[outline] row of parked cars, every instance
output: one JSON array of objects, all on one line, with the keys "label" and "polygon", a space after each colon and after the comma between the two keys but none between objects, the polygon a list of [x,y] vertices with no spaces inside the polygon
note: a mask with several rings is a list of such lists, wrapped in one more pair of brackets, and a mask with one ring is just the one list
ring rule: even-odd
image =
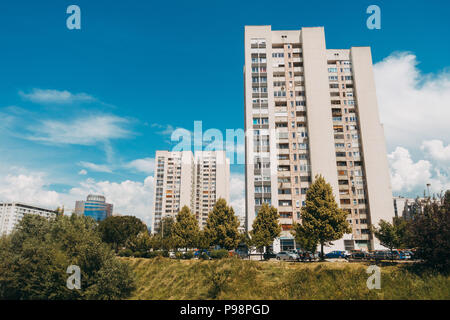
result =
[{"label": "row of parked cars", "polygon": [[[358,250],[354,250],[350,251],[333,251],[325,254],[325,259],[336,259],[359,260],[407,260],[414,259],[414,254],[412,250],[393,250],[392,252],[389,250],[378,250],[369,252]],[[319,260],[320,256],[319,252],[314,253],[301,251],[302,250],[290,250],[286,251],[282,251],[276,254],[268,252],[264,253],[264,259],[267,260],[273,258],[285,261],[314,261]]]},{"label": "row of parked cars", "polygon": [[370,252],[363,251],[359,250],[354,250],[350,251],[333,251],[325,255],[325,258],[331,259],[342,258],[352,260],[407,260],[414,259],[414,252],[411,250],[393,250],[392,252],[389,250],[378,250]]},{"label": "row of parked cars", "polygon": [[313,261],[317,260],[321,257],[320,256],[318,252],[315,253],[302,251],[300,250],[290,250],[288,251],[282,251],[276,254],[270,253],[265,253],[264,255],[264,259],[268,260],[266,259],[274,258],[281,261],[281,260],[288,261]]}]

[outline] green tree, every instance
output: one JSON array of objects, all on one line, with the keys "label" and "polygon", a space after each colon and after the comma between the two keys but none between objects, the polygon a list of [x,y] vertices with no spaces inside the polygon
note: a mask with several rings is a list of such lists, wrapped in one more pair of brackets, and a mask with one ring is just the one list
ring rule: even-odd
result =
[{"label": "green tree", "polygon": [[254,221],[250,232],[251,240],[251,244],[258,248],[260,252],[268,246],[272,244],[275,238],[279,236],[281,232],[281,227],[279,224],[279,215],[276,208],[270,206],[266,203],[264,203],[259,210],[255,220]]},{"label": "green tree", "polygon": [[380,220],[379,224],[379,228],[372,227],[372,231],[379,241],[381,245],[387,248],[391,251],[391,259],[393,259],[393,248],[399,248],[401,244],[401,238],[399,234],[399,231],[395,223],[390,223],[384,220]]},{"label": "green tree", "polygon": [[199,239],[199,226],[198,221],[196,217],[187,206],[184,206],[176,216],[176,221],[173,226],[173,236],[176,243],[180,248],[193,248],[197,246]]},{"label": "green tree", "polygon": [[171,216],[166,216],[161,219],[161,225],[156,234],[152,238],[152,246],[154,250],[161,249],[167,251],[172,250],[177,248],[177,244],[175,239],[173,229],[174,231],[175,219]]},{"label": "green tree", "polygon": [[[61,216],[49,220],[36,215],[26,215],[20,222],[17,228],[11,235],[0,239],[0,299],[14,299],[18,300],[35,299],[120,299],[129,297],[135,288],[134,277],[128,265],[118,260],[109,246],[101,241],[100,235],[96,230],[97,223],[91,218],[83,216],[73,215],[71,217]],[[81,290],[69,290],[65,284],[69,275],[65,272],[70,265],[75,265],[81,268]]]},{"label": "green tree", "polygon": [[297,246],[299,246],[303,251],[315,253],[316,252],[319,240],[315,234],[311,233],[305,228],[303,224],[299,223],[295,223],[291,232],[294,235]]},{"label": "green tree", "polygon": [[442,203],[428,201],[423,210],[423,213],[416,215],[411,223],[411,243],[416,249],[416,253],[418,257],[424,260],[425,264],[436,269],[447,271],[450,269],[450,190],[447,190],[441,202]]},{"label": "green tree", "polygon": [[127,240],[137,236],[140,232],[147,232],[147,228],[145,224],[139,219],[133,216],[112,216],[107,218],[99,223],[98,229],[101,235],[103,241],[110,244],[116,252],[122,248],[125,247]]},{"label": "green tree", "polygon": [[147,231],[143,231],[138,234],[138,235],[130,237],[125,243],[125,247],[135,253],[135,254],[144,255],[149,252],[149,251],[152,247],[152,240],[148,232]]},{"label": "green tree", "polygon": [[234,249],[239,245],[240,239],[239,230],[238,232],[239,222],[237,216],[236,216],[232,207],[227,205],[227,203],[225,199],[220,198],[216,203],[212,210],[209,214],[205,228],[204,227],[205,234],[210,240],[212,245],[217,245],[228,250]]},{"label": "green tree", "polygon": [[302,216],[302,223],[304,230],[304,235],[316,237],[321,247],[321,259],[324,260],[324,246],[329,244],[333,241],[342,238],[345,233],[351,233],[351,228],[346,219],[348,213],[338,207],[333,194],[331,185],[325,181],[321,175],[317,175],[314,181],[306,194],[306,205],[301,208]]}]

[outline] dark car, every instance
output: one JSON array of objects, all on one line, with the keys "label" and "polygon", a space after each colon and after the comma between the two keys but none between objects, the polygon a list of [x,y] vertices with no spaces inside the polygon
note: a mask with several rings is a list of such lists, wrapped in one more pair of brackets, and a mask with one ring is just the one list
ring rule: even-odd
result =
[{"label": "dark car", "polygon": [[349,259],[352,260],[364,260],[369,258],[370,256],[369,254],[363,251],[356,251],[351,253]]},{"label": "dark car", "polygon": [[271,252],[265,252],[263,255],[264,260],[268,260],[273,258],[275,259],[277,257],[275,253]]}]

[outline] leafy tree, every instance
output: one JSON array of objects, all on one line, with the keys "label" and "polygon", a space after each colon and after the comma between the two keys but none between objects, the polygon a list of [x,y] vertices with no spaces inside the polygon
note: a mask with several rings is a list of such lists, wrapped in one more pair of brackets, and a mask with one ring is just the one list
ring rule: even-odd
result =
[{"label": "leafy tree", "polygon": [[260,252],[268,246],[272,244],[275,238],[279,236],[281,232],[281,228],[278,221],[279,215],[276,208],[270,206],[266,203],[264,203],[258,212],[257,216],[253,223],[252,228],[250,232],[251,240],[251,244],[258,248]]},{"label": "leafy tree", "polygon": [[209,248],[211,244],[211,240],[208,235],[204,230],[200,230],[199,233],[199,235],[197,243],[197,248],[202,249],[207,249]]},{"label": "leafy tree", "polygon": [[294,235],[296,243],[303,251],[315,253],[317,249],[318,243],[319,241],[316,235],[311,233],[305,228],[303,224],[299,223],[295,223],[293,227],[292,234]]},{"label": "leafy tree", "polygon": [[[20,222],[17,228],[11,235],[0,239],[0,299],[14,299],[18,300],[31,299],[120,299],[129,297],[135,288],[134,278],[128,265],[117,259],[110,247],[102,242],[99,234],[96,230],[97,223],[91,218],[83,216],[74,215],[70,217],[62,216],[49,220],[36,215],[26,215]],[[81,290],[69,290],[65,284],[69,276],[66,272],[69,265],[75,265],[81,268]]]},{"label": "leafy tree", "polygon": [[193,248],[197,246],[199,238],[199,226],[198,221],[195,215],[190,211],[189,207],[184,206],[181,210],[176,217],[176,221],[173,226],[173,236],[177,245],[181,248]]},{"label": "leafy tree", "polygon": [[227,205],[226,200],[221,198],[216,203],[212,210],[209,214],[205,228],[204,227],[205,234],[211,241],[211,245],[217,245],[228,250],[235,249],[239,245],[240,239],[239,230],[238,232],[239,222],[232,207]]},{"label": "leafy tree", "polygon": [[381,245],[387,248],[391,251],[391,259],[393,259],[393,248],[399,248],[401,244],[401,238],[399,234],[399,231],[395,223],[390,223],[384,220],[380,220],[378,229],[372,226],[372,231],[379,241]]},{"label": "leafy tree", "polygon": [[450,267],[450,190],[447,190],[440,204],[437,202],[428,201],[424,208],[423,213],[416,215],[414,219],[411,223],[411,243],[416,249],[416,253],[419,258],[423,259],[426,264],[437,269],[448,271]]},{"label": "leafy tree", "polygon": [[147,228],[145,224],[139,219],[133,216],[112,216],[107,218],[99,223],[98,229],[101,235],[102,240],[107,243],[111,244],[116,252],[125,246],[128,239],[135,237],[142,232],[147,232]]},{"label": "leafy tree", "polygon": [[301,209],[302,215],[303,235],[310,237],[316,237],[321,247],[321,259],[325,259],[323,249],[325,245],[329,244],[333,241],[342,238],[345,233],[351,233],[351,228],[346,219],[348,213],[338,207],[333,194],[331,185],[325,181],[321,175],[317,175],[314,181],[306,194],[306,205]]},{"label": "leafy tree", "polygon": [[161,227],[158,229],[156,234],[152,238],[152,246],[154,250],[163,249],[161,250],[168,251],[177,248],[177,245],[173,230],[175,223],[175,219],[171,216],[166,216],[161,219]]},{"label": "leafy tree", "polygon": [[135,253],[144,254],[148,253],[152,246],[152,240],[148,232],[144,231],[145,232],[140,232],[139,234],[128,239],[125,244],[126,249],[125,250],[129,249],[133,252]]}]

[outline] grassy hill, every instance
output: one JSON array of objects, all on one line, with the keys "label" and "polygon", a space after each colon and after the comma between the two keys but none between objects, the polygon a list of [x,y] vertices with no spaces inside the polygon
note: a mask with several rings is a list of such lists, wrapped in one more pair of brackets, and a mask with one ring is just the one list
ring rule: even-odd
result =
[{"label": "grassy hill", "polygon": [[390,266],[382,267],[381,290],[369,290],[366,286],[366,282],[369,276],[366,272],[367,264],[359,263],[296,263],[247,261],[236,259],[225,259],[213,261],[187,260],[174,260],[166,258],[142,259],[122,258],[129,263],[136,274],[138,286],[131,299],[294,299],[298,300],[305,299],[450,299],[450,276],[435,274],[429,272],[421,273],[411,272],[404,266]]}]

